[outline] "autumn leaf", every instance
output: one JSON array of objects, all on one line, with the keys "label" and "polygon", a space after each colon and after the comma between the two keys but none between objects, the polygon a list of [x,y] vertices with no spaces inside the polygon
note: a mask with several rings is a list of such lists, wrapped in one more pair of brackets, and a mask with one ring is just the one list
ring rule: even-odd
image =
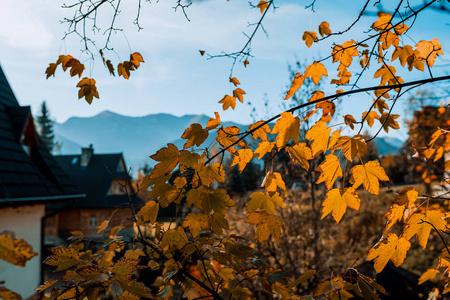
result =
[{"label": "autumn leaf", "polygon": [[342,149],[342,152],[349,161],[353,161],[358,154],[362,158],[366,153],[368,148],[364,138],[362,135],[359,134],[352,137],[345,136],[339,137],[336,143],[333,147],[333,150],[338,149]]},{"label": "autumn leaf", "polygon": [[269,214],[265,211],[256,211],[251,213],[246,220],[247,223],[253,224],[257,226],[255,232],[256,242],[260,243],[269,239],[270,234],[278,244],[281,238],[281,230],[283,226],[283,222],[277,215]]},{"label": "autumn leaf", "polygon": [[380,123],[383,124],[383,130],[384,128],[385,132],[389,132],[389,127],[390,127],[396,130],[400,128],[400,127],[396,119],[399,118],[399,115],[396,115],[387,113],[383,113],[380,117]]},{"label": "autumn leaf", "polygon": [[234,90],[233,91],[233,97],[237,98],[242,104],[243,102],[243,95],[247,93],[246,92],[239,88],[238,88]]},{"label": "autumn leaf", "polygon": [[396,69],[392,66],[383,65],[381,68],[376,71],[373,78],[376,78],[381,77],[381,80],[380,85],[385,85],[389,80],[390,79],[395,78]]},{"label": "autumn leaf", "polygon": [[279,188],[286,191],[286,187],[280,173],[276,172],[273,172],[269,171],[266,175],[261,186],[261,187],[265,187],[267,193],[268,192],[276,192],[277,188]]},{"label": "autumn leaf", "polygon": [[338,45],[340,44],[334,46],[332,52],[332,60],[333,62],[337,62],[339,61],[343,66],[348,67],[352,64],[353,58],[355,56],[359,56],[359,53],[356,46],[356,42],[352,39],[352,40],[344,42],[342,45]]},{"label": "autumn leaf", "polygon": [[303,83],[305,79],[303,75],[298,72],[297,72],[286,95],[284,99],[285,100],[287,100],[294,95],[301,86]]},{"label": "autumn leaf", "polygon": [[314,62],[314,63],[308,66],[307,67],[304,76],[306,78],[311,77],[312,81],[317,85],[319,82],[322,76],[328,76],[327,70],[326,69],[322,63],[318,62]]},{"label": "autumn leaf", "polygon": [[321,173],[316,183],[317,184],[324,182],[327,188],[327,189],[331,189],[334,184],[335,180],[336,182],[337,177],[342,177],[343,174],[339,159],[334,155],[332,154],[328,154],[325,158],[325,159],[316,169],[316,171],[321,172]]},{"label": "autumn leaf", "polygon": [[351,115],[348,114],[344,116],[344,123],[348,125],[349,125],[352,130],[354,129],[354,124],[359,123],[354,119],[355,118]]},{"label": "autumn leaf", "polygon": [[265,210],[269,214],[273,214],[276,212],[275,207],[276,206],[284,208],[283,199],[280,197],[278,192],[273,193],[272,195],[266,192],[265,193],[261,192],[255,192],[250,195],[251,200],[246,204],[248,212],[253,212],[259,209]]},{"label": "autumn leaf", "polygon": [[391,207],[389,211],[385,216],[388,220],[386,227],[386,230],[388,230],[396,223],[404,218],[404,213],[406,208],[409,208],[413,206],[418,196],[418,192],[412,187],[404,187],[395,198],[394,201],[395,202]]},{"label": "autumn leaf", "polygon": [[261,159],[266,153],[271,152],[273,148],[275,145],[275,143],[266,141],[262,141],[264,142],[259,143],[257,148],[254,153],[256,155],[258,155],[258,159]]},{"label": "autumn leaf", "polygon": [[142,218],[143,222],[149,222],[153,225],[155,223],[158,215],[159,208],[159,204],[152,200],[147,202],[146,203],[139,211],[136,215],[137,218]]},{"label": "autumn leaf", "polygon": [[296,163],[300,164],[300,166],[306,170],[310,169],[309,168],[309,164],[308,160],[311,160],[313,157],[311,148],[310,148],[306,145],[307,144],[302,142],[297,144],[292,147],[286,147],[286,151],[287,151],[292,161]]},{"label": "autumn leaf", "polygon": [[0,286],[0,299],[9,300],[21,300],[23,299],[21,295],[17,293],[10,290],[3,286]]},{"label": "autumn leaf", "polygon": [[442,47],[439,42],[439,39],[433,39],[430,41],[422,40],[416,44],[416,50],[414,50],[414,53],[417,58],[424,60],[429,67],[432,67],[437,56],[438,55],[443,55]]},{"label": "autumn leaf", "polygon": [[[370,127],[372,127],[375,119],[379,119],[380,117],[376,111],[369,111],[371,112],[364,111],[362,115],[363,120],[365,120],[369,126]],[[384,110],[384,107],[383,108]]]},{"label": "autumn leaf", "polygon": [[258,3],[257,8],[261,9],[260,10],[261,14],[265,12],[264,11],[268,8],[269,4],[268,1],[262,0]]},{"label": "autumn leaf", "polygon": [[118,75],[124,77],[125,79],[129,79],[130,75],[130,71],[132,71],[134,70],[134,66],[131,62],[127,61],[125,61],[123,62],[118,64],[117,69],[117,71]]},{"label": "autumn leaf", "polygon": [[328,23],[325,21],[323,21],[319,26],[319,32],[322,37],[325,35],[331,35],[331,31],[329,27],[329,23]]},{"label": "autumn leaf", "polygon": [[200,55],[203,56],[204,56],[205,52],[204,50],[199,50]]},{"label": "autumn leaf", "polygon": [[71,55],[59,55],[59,57],[56,63],[57,65],[61,64],[63,71],[66,71],[68,67],[66,64],[67,62],[73,58]]},{"label": "autumn leaf", "polygon": [[220,235],[223,233],[223,230],[229,230],[229,226],[228,222],[225,218],[223,214],[218,213],[214,213],[211,215],[212,214],[209,215],[210,219],[210,225],[212,230],[215,234]]},{"label": "autumn leaf", "polygon": [[[385,109],[389,109],[389,107],[385,102],[385,100],[379,99],[375,100],[374,101],[374,108],[377,108],[381,115],[382,114],[383,114]],[[376,118],[379,119],[379,118],[380,117]]]},{"label": "autumn leaf", "polygon": [[140,66],[140,63],[143,62],[144,62],[144,60],[141,54],[137,52],[133,52],[135,53],[130,54],[130,62],[137,70]]},{"label": "autumn leaf", "polygon": [[99,98],[99,94],[96,87],[96,83],[94,79],[86,78],[85,76],[77,85],[80,89],[78,93],[78,97],[79,99],[85,96],[85,100],[90,104],[91,104],[95,96],[98,100]]},{"label": "autumn leaf", "polygon": [[103,231],[107,228],[109,224],[109,220],[104,220],[97,228],[97,234],[102,232]]},{"label": "autumn leaf", "polygon": [[350,174],[351,174],[350,183],[352,183],[354,188],[357,189],[362,183],[365,189],[370,193],[378,195],[379,189],[379,181],[389,181],[389,179],[385,172],[385,170],[381,167],[379,162],[375,161],[370,161],[365,164],[355,166],[351,169]]},{"label": "autumn leaf", "polygon": [[239,167],[239,171],[242,172],[246,165],[252,160],[253,156],[253,151],[250,149],[239,149],[234,155],[234,157],[231,166],[232,168],[234,165],[238,165]]},{"label": "autumn leaf", "polygon": [[403,237],[399,238],[395,233],[390,233],[382,237],[382,238],[369,252],[366,259],[375,261],[374,268],[377,273],[380,273],[384,268],[390,259],[397,267],[401,265],[406,257],[406,254],[409,249],[411,245],[409,241]]},{"label": "autumn leaf", "polygon": [[[269,125],[267,124],[263,124],[266,122],[262,121],[259,121],[255,123],[250,125],[248,129],[251,131],[252,136],[255,140],[259,138],[263,141],[268,141],[267,134],[267,133],[271,133],[271,129]],[[258,126],[259,128],[255,130]]]},{"label": "autumn leaf", "polygon": [[53,63],[50,63],[48,68],[47,68],[45,72],[46,74],[46,78],[47,80],[50,76],[54,76],[55,75],[56,67],[57,69],[57,64]]},{"label": "autumn leaf", "polygon": [[402,47],[396,47],[392,55],[391,60],[392,61],[396,60],[398,58],[400,62],[400,64],[404,67],[407,61],[408,57],[412,55],[413,51],[413,49],[410,45],[406,45]]},{"label": "autumn leaf", "polygon": [[232,83],[236,86],[240,84],[239,80],[235,77],[231,77],[230,76],[229,81]]},{"label": "autumn leaf", "polygon": [[361,67],[364,69],[368,66],[370,65],[369,52],[369,50],[365,49],[367,50],[364,50],[361,57],[360,62]]},{"label": "autumn leaf", "polygon": [[236,97],[232,97],[228,95],[225,95],[223,99],[218,102],[223,104],[223,108],[224,112],[226,110],[230,107],[234,110],[236,105]]},{"label": "autumn leaf", "polygon": [[182,227],[178,227],[177,229],[171,229],[165,232],[165,233],[162,238],[160,243],[160,247],[164,248],[166,247],[170,248],[175,247],[179,249],[180,249],[185,245],[188,243],[188,239]]},{"label": "autumn leaf", "polygon": [[305,42],[305,43],[309,49],[313,43],[313,42],[317,42],[318,40],[316,32],[312,31],[305,31],[302,38]]},{"label": "autumn leaf", "polygon": [[106,63],[106,65],[110,74],[111,75],[115,76],[114,70],[115,70],[113,65],[112,64],[110,60],[107,60]]},{"label": "autumn leaf", "polygon": [[313,126],[308,130],[305,136],[307,140],[313,141],[311,145],[312,153],[314,157],[315,157],[322,152],[325,152],[327,149],[329,137],[331,132],[331,128],[328,128],[325,122],[321,121],[319,121]]},{"label": "autumn leaf", "polygon": [[243,64],[244,64],[244,67],[246,67],[249,63],[248,59],[247,61],[246,59]]},{"label": "autumn leaf", "polygon": [[179,159],[180,157],[178,148],[174,144],[168,143],[167,147],[163,147],[150,157],[154,160],[159,162],[152,170],[149,176],[150,179],[154,179],[168,174],[172,172],[174,168],[178,165]]},{"label": "autumn leaf", "polygon": [[401,35],[410,28],[404,23],[397,25],[394,27],[394,30],[397,35]]},{"label": "autumn leaf", "polygon": [[215,213],[225,214],[228,208],[234,205],[234,201],[229,197],[226,190],[222,189],[216,189],[212,191],[206,190],[206,192],[201,194],[200,197],[202,209],[206,214],[214,210]]},{"label": "autumn leaf", "polygon": [[202,230],[205,230],[210,228],[209,216],[201,213],[191,213],[186,216],[186,217],[183,222],[183,227],[188,228],[194,238],[198,236]]},{"label": "autumn leaf", "polygon": [[72,68],[70,69],[70,73],[71,77],[78,75],[80,79],[85,68],[85,66],[84,65],[80,63],[80,61],[74,58],[70,58],[72,59],[67,60],[64,65],[67,68]]},{"label": "autumn leaf", "polygon": [[436,275],[440,273],[439,270],[433,269],[429,269],[421,275],[418,281],[419,286],[420,285],[429,280],[433,280],[436,276]]},{"label": "autumn leaf", "polygon": [[391,18],[391,14],[385,12],[379,11],[377,12],[378,20],[373,23],[371,27],[377,31],[381,31],[386,30],[392,27],[390,24]]},{"label": "autumn leaf", "polygon": [[52,255],[47,258],[43,263],[52,266],[56,266],[56,272],[64,270],[69,268],[79,263],[79,254],[77,250],[73,247],[67,247],[69,248],[61,247],[55,248],[50,248]]},{"label": "autumn leaf", "polygon": [[295,143],[299,143],[300,127],[300,121],[298,117],[294,118],[292,113],[288,112],[283,112],[280,119],[276,123],[273,128],[272,133],[274,134],[278,133],[276,139],[276,144],[278,148],[281,148],[289,142],[291,137]]},{"label": "autumn leaf", "polygon": [[445,230],[447,222],[444,214],[436,210],[430,210],[424,214],[418,213],[413,214],[409,219],[407,223],[407,227],[403,234],[406,239],[410,240],[415,234],[420,246],[425,249],[427,244],[430,233],[433,228],[430,224],[432,224],[437,231]]},{"label": "autumn leaf", "polygon": [[326,197],[322,205],[323,205],[321,220],[330,213],[331,213],[337,224],[339,222],[346,211],[348,206],[349,207],[359,211],[360,205],[360,200],[357,191],[353,187],[349,187],[351,188],[339,189],[340,188],[333,189],[327,192]]},{"label": "autumn leaf", "polygon": [[25,240],[19,238],[15,238],[12,232],[4,231],[0,233],[0,259],[20,267],[25,267],[27,261],[31,260],[33,257],[39,255],[33,251],[32,246],[28,244]]},{"label": "autumn leaf", "polygon": [[206,128],[206,130],[211,130],[217,128],[220,124],[220,117],[218,113],[219,112],[215,112],[215,120],[214,118],[210,118],[207,123]]},{"label": "autumn leaf", "polygon": [[207,129],[203,129],[201,125],[197,123],[192,123],[190,127],[186,129],[181,137],[183,139],[187,139],[188,141],[184,144],[183,149],[189,148],[195,145],[199,146],[205,141],[209,134]]}]

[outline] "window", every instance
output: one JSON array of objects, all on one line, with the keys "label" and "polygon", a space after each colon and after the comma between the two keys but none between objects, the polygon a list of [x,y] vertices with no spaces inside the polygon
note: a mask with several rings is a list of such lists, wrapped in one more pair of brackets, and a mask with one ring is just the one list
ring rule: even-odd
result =
[{"label": "window", "polygon": [[91,215],[89,219],[89,226],[94,227],[98,226],[97,225],[97,216],[95,215]]}]

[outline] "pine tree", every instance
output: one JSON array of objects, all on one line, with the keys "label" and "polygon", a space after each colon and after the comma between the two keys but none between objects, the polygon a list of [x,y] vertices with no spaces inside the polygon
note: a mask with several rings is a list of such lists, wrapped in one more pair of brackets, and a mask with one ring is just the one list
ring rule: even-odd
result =
[{"label": "pine tree", "polygon": [[43,101],[41,105],[40,114],[41,115],[38,115],[36,119],[38,127],[38,131],[41,138],[44,143],[49,150],[51,151],[54,149],[55,145],[54,138],[53,125],[54,121],[50,119],[50,113],[48,109],[45,101]]}]

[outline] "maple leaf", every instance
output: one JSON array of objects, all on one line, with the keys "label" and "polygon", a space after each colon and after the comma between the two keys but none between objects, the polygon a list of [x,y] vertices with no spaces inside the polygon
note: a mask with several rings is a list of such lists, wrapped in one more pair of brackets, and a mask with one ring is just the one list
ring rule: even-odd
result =
[{"label": "maple leaf", "polygon": [[294,95],[301,86],[303,83],[305,79],[303,75],[298,72],[297,72],[286,95],[284,99],[284,100],[288,100],[292,95]]},{"label": "maple leaf", "polygon": [[209,216],[201,213],[191,213],[186,216],[186,217],[183,222],[183,227],[188,228],[194,238],[198,236],[202,230],[205,230],[210,228]]},{"label": "maple leaf", "polygon": [[67,65],[66,67],[66,64],[69,60],[73,58],[71,55],[60,55],[56,63],[57,65],[61,64],[64,72],[65,71],[66,71],[68,67]]},{"label": "maple leaf", "polygon": [[155,223],[158,215],[159,208],[159,204],[154,201],[149,201],[144,205],[146,206],[142,207],[136,215],[136,217],[140,218],[141,217],[144,222],[149,222],[153,225]]},{"label": "maple leaf", "polygon": [[46,259],[43,263],[48,265],[57,267],[56,272],[64,270],[69,268],[79,263],[79,254],[77,250],[73,247],[67,247],[69,248],[61,247],[55,248],[50,248],[52,255]]},{"label": "maple leaf", "polygon": [[342,169],[338,158],[334,155],[332,154],[328,154],[325,158],[325,159],[316,169],[316,171],[321,172],[321,173],[316,183],[317,184],[322,183],[320,182],[325,182],[327,189],[331,189],[334,184],[335,180],[336,182],[337,177],[342,177],[343,173],[342,174]]},{"label": "maple leaf", "polygon": [[9,300],[21,300],[23,299],[21,295],[17,293],[10,290],[3,286],[0,286],[0,299]]},{"label": "maple leaf", "polygon": [[110,60],[107,60],[106,63],[107,68],[111,75],[115,76],[114,70],[115,70],[113,65],[112,64]]},{"label": "maple leaf", "polygon": [[381,68],[376,71],[373,78],[376,78],[381,77],[381,80],[380,85],[385,85],[388,81],[390,79],[395,78],[396,69],[392,66],[383,65]]},{"label": "maple leaf", "polygon": [[416,44],[416,49],[414,52],[415,56],[420,59],[424,60],[427,64],[428,66],[432,67],[437,56],[438,55],[443,55],[442,47],[439,42],[439,39],[432,39],[431,41],[427,41],[423,40],[421,41]]},{"label": "maple leaf", "polygon": [[344,116],[344,123],[348,125],[349,125],[352,130],[354,129],[354,124],[357,123],[359,123],[354,119],[355,118],[351,115],[348,114]]},{"label": "maple leaf", "polygon": [[159,162],[152,170],[149,176],[149,179],[153,179],[170,174],[173,170],[178,164],[180,156],[179,155],[179,151],[177,147],[173,144],[169,143],[167,147],[163,147],[150,157],[154,160]]},{"label": "maple leaf", "polygon": [[99,94],[95,85],[96,81],[92,79],[85,77],[79,83],[78,81],[77,87],[81,88],[80,89],[78,93],[78,97],[79,99],[85,96],[85,100],[90,104],[92,103],[94,97],[98,98],[99,100]]},{"label": "maple leaf", "polygon": [[210,225],[212,230],[215,234],[220,235],[222,234],[224,229],[229,231],[229,227],[228,222],[225,218],[223,214],[218,213],[214,213],[211,215],[209,215],[210,219]]},{"label": "maple leaf", "polygon": [[430,233],[433,228],[430,223],[434,226],[437,231],[445,230],[447,222],[444,214],[436,210],[430,210],[424,214],[416,213],[411,216],[407,222],[407,226],[403,234],[408,241],[415,235],[418,242],[421,247],[425,249],[427,244]]},{"label": "maple leaf", "polygon": [[[370,127],[372,127],[375,119],[379,119],[380,117],[376,111],[369,111],[371,112],[365,111],[362,115],[363,120],[365,120],[369,126]],[[381,100],[381,101],[385,102],[382,100]],[[384,108],[385,107],[381,108],[384,109]]]},{"label": "maple leaf", "polygon": [[239,149],[234,155],[234,157],[232,163],[230,167],[232,167],[235,165],[239,165],[239,171],[242,172],[246,165],[252,160],[253,156],[253,151],[250,149]]},{"label": "maple leaf", "polygon": [[395,203],[391,207],[389,211],[385,216],[388,220],[388,222],[386,226],[386,230],[389,230],[394,224],[403,219],[405,209],[413,206],[418,196],[418,192],[412,187],[404,187],[394,199]]},{"label": "maple leaf", "polygon": [[258,159],[261,159],[266,153],[271,152],[273,148],[275,145],[275,143],[266,141],[262,141],[264,142],[259,143],[257,148],[254,153],[256,155],[258,155]]},{"label": "maple leaf", "polygon": [[306,139],[312,141],[311,147],[313,156],[315,157],[322,152],[325,152],[327,149],[329,137],[332,129],[327,127],[325,122],[321,121],[319,121],[313,126],[308,130],[305,136]]},{"label": "maple leaf", "polygon": [[244,64],[244,67],[246,67],[249,63],[248,59],[247,61],[246,59],[243,64]]},{"label": "maple leaf", "polygon": [[374,260],[374,268],[377,273],[380,273],[384,268],[390,259],[397,267],[401,265],[406,257],[406,254],[412,244],[408,240],[403,237],[399,238],[395,233],[390,233],[382,237],[382,238],[369,252],[366,259],[369,260]]},{"label": "maple leaf", "polygon": [[326,197],[322,205],[323,205],[321,220],[330,213],[332,212],[332,216],[338,224],[339,222],[346,211],[347,207],[359,210],[360,206],[360,200],[358,196],[357,192],[354,188],[350,187],[350,188],[341,189],[337,188],[331,190],[327,192]]},{"label": "maple leaf", "polygon": [[166,247],[170,248],[175,247],[179,249],[183,247],[188,243],[188,239],[182,227],[178,227],[177,229],[170,229],[166,231],[162,238],[160,243],[160,247],[164,248]]},{"label": "maple leaf", "polygon": [[271,129],[269,125],[267,124],[262,125],[262,126],[255,130],[255,128],[259,126],[264,123],[266,122],[264,121],[259,121],[255,123],[250,125],[248,129],[251,131],[252,136],[255,140],[259,138],[263,141],[268,141],[267,134],[271,132]]},{"label": "maple leaf", "polygon": [[236,86],[240,84],[239,80],[235,77],[231,77],[230,76],[229,81],[232,83]]},{"label": "maple leaf", "polygon": [[217,128],[220,124],[220,117],[218,113],[219,112],[216,112],[214,113],[216,118],[210,118],[207,123],[206,128],[207,130],[211,130]]},{"label": "maple leaf", "polygon": [[280,119],[276,123],[273,128],[272,133],[274,134],[278,133],[276,139],[276,144],[278,148],[281,148],[289,142],[291,137],[295,143],[299,143],[300,127],[300,119],[297,117],[294,118],[292,113],[288,112],[283,112]]},{"label": "maple leaf", "polygon": [[108,227],[109,223],[109,221],[108,220],[104,220],[97,228],[97,234],[103,231]]},{"label": "maple leaf", "polygon": [[201,194],[200,197],[202,210],[206,213],[210,213],[213,209],[215,213],[225,214],[228,208],[234,205],[234,201],[228,195],[226,190],[222,189],[215,189],[217,190],[210,191],[206,190],[206,192]]},{"label": "maple leaf", "polygon": [[33,252],[33,248],[23,239],[15,238],[13,233],[5,231],[0,233],[0,259],[1,259],[14,265],[22,267],[25,267],[27,261],[31,260],[35,256],[39,254]]},{"label": "maple leaf", "polygon": [[277,188],[278,187],[282,189],[282,190],[286,190],[286,187],[284,182],[282,179],[281,174],[277,172],[273,172],[269,171],[266,175],[261,186],[261,187],[265,187],[267,193],[268,192],[276,192]]},{"label": "maple leaf", "polygon": [[401,35],[410,28],[404,23],[397,25],[394,27],[394,30],[397,35]]},{"label": "maple leaf", "polygon": [[127,61],[125,61],[123,62],[118,64],[117,69],[118,75],[124,77],[125,79],[129,79],[130,75],[130,71],[132,71],[134,70],[134,66],[131,62]]},{"label": "maple leaf", "polygon": [[254,211],[247,217],[246,222],[252,224],[257,225],[255,235],[257,244],[269,239],[270,235],[274,238],[277,243],[279,243],[281,236],[281,231],[283,224],[282,220],[279,217],[272,214],[268,215],[266,211]]},{"label": "maple leaf", "polygon": [[364,69],[368,66],[370,65],[369,52],[369,50],[365,49],[367,50],[364,50],[361,57],[360,62],[361,67]]},{"label": "maple leaf", "polygon": [[242,104],[243,102],[243,95],[247,93],[246,92],[239,88],[238,88],[234,90],[233,91],[233,97],[237,98]]},{"label": "maple leaf", "polygon": [[338,149],[342,149],[344,155],[349,161],[353,161],[355,157],[359,154],[360,157],[363,157],[367,151],[368,148],[364,138],[362,135],[358,134],[351,138],[347,136],[343,136],[338,138],[336,143],[333,147],[333,150]]},{"label": "maple leaf", "polygon": [[328,23],[325,21],[323,21],[319,26],[319,32],[322,37],[325,35],[331,35],[331,31],[329,27],[329,23]]},{"label": "maple leaf", "polygon": [[265,191],[265,193],[261,192],[255,192],[250,195],[251,200],[246,204],[248,212],[253,212],[257,210],[257,209],[261,209],[265,210],[269,214],[273,214],[276,212],[275,207],[276,206],[284,208],[283,199],[280,197],[278,192],[276,192],[271,195]]},{"label": "maple leaf", "polygon": [[228,95],[225,95],[223,99],[218,102],[223,104],[223,108],[224,112],[226,110],[230,107],[234,110],[236,105],[236,97],[232,97]]},{"label": "maple leaf", "polygon": [[[344,282],[341,276],[337,276],[329,280],[324,281],[319,284],[318,285],[314,292],[314,296],[326,295],[330,295],[329,299],[338,299],[342,297],[344,299],[348,299],[348,296],[344,296],[346,295],[342,292],[345,292],[344,287]],[[337,291],[339,291],[339,295],[332,295]]]},{"label": "maple leaf", "polygon": [[55,76],[55,72],[57,67],[57,64],[54,63],[50,63],[48,68],[47,68],[45,72],[46,74],[46,79],[47,79],[51,76]]},{"label": "maple leaf", "polygon": [[319,82],[322,76],[328,76],[327,70],[326,69],[322,63],[318,62],[314,62],[314,63],[308,66],[307,67],[305,71],[304,77],[306,78],[311,77],[312,81],[317,85]]},{"label": "maple leaf", "polygon": [[378,41],[381,41],[381,47],[383,50],[387,50],[390,46],[394,45],[395,47],[398,46],[400,40],[399,39],[398,35],[394,33],[391,31],[387,31],[380,35]]},{"label": "maple leaf", "polygon": [[[334,147],[341,135],[341,130],[334,130],[332,134],[329,141],[328,145],[328,149],[333,149],[333,147]],[[332,151],[333,152],[335,150],[332,150]]]},{"label": "maple leaf", "polygon": [[375,161],[370,161],[365,164],[359,165],[353,167],[350,172],[351,176],[350,181],[355,189],[359,187],[362,183],[365,189],[370,193],[378,195],[379,189],[379,180],[384,181],[389,181],[389,179],[385,172],[385,170],[381,167],[379,162]]},{"label": "maple leaf", "polygon": [[390,24],[391,19],[391,15],[392,14],[380,11],[378,13],[377,11],[378,20],[373,23],[371,27],[377,31],[381,31],[386,30],[392,27]]},{"label": "maple leaf", "polygon": [[316,32],[312,31],[305,31],[302,37],[302,38],[305,42],[305,43],[309,49],[313,43],[313,42],[317,42],[318,40]]},{"label": "maple leaf", "polygon": [[321,121],[326,122],[330,122],[333,115],[334,115],[335,111],[335,104],[332,102],[328,100],[324,101],[322,101],[316,104],[316,108],[321,108],[322,110],[322,116],[320,120]]},{"label": "maple leaf", "polygon": [[402,47],[396,47],[392,55],[391,60],[392,61],[396,60],[398,58],[402,66],[404,67],[407,61],[408,57],[412,55],[413,53],[413,49],[410,45],[406,45]]},{"label": "maple leaf", "polygon": [[398,123],[395,119],[396,119],[400,116],[387,113],[383,113],[380,118],[380,123],[383,124],[383,129],[387,132],[389,132],[389,127],[390,127],[396,130],[400,128],[399,124]]},{"label": "maple leaf", "polygon": [[287,151],[291,159],[292,160],[296,163],[300,164],[300,166],[307,170],[309,169],[309,164],[308,160],[311,160],[313,157],[311,148],[310,148],[305,144],[307,143],[300,143],[298,144],[297,144],[292,147],[286,147],[286,151]]},{"label": "maple leaf", "polygon": [[[384,109],[389,109],[389,107],[385,102],[385,100],[379,99],[378,100],[374,100],[374,108],[377,108],[381,115],[382,113],[383,115]],[[377,119],[379,119],[378,117]]]},{"label": "maple leaf", "polygon": [[135,53],[130,54],[130,63],[135,67],[133,68],[138,69],[140,65],[140,62],[144,62],[144,60],[141,54],[137,52],[133,52]]},{"label": "maple leaf", "polygon": [[192,123],[190,127],[186,129],[181,137],[183,139],[187,139],[188,141],[184,144],[183,149],[189,148],[195,145],[199,146],[205,141],[209,134],[207,129],[203,129],[201,125],[197,123]]},{"label": "maple leaf", "polygon": [[335,62],[339,61],[343,66],[348,67],[352,64],[353,58],[353,56],[359,56],[359,53],[356,46],[356,42],[352,39],[352,40],[344,42],[342,45],[335,45],[333,48],[332,52],[332,56],[333,62]]},{"label": "maple leaf", "polygon": [[85,68],[85,66],[79,62],[80,61],[74,58],[69,58],[64,64],[65,67],[67,68],[71,68],[70,73],[71,77],[78,75],[80,79]]},{"label": "maple leaf", "polygon": [[258,3],[257,8],[261,9],[260,10],[261,14],[265,12],[264,11],[268,8],[269,4],[268,1],[262,0]]}]

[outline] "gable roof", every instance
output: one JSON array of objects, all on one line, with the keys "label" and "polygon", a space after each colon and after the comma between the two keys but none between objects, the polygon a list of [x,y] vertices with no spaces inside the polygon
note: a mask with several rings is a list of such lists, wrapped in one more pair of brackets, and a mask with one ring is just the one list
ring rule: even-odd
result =
[{"label": "gable roof", "polygon": [[[36,133],[30,106],[20,106],[0,65],[0,206],[36,203],[47,203],[51,200],[58,200],[82,197],[82,192],[73,185],[68,177],[57,163]],[[25,137],[34,142],[27,153],[21,140]]]},{"label": "gable roof", "polygon": [[[132,183],[126,171],[122,153],[110,154],[96,154],[92,153],[87,166],[81,166],[82,155],[59,155],[54,157],[74,183],[87,195],[85,199],[80,199],[75,203],[74,208],[95,208],[118,207],[128,206],[129,202],[128,195],[107,195],[116,178],[124,180],[128,183]],[[142,200],[137,196],[134,201],[134,205],[142,205]],[[118,167],[123,165],[123,169]],[[128,192],[133,193],[133,191]]]}]

